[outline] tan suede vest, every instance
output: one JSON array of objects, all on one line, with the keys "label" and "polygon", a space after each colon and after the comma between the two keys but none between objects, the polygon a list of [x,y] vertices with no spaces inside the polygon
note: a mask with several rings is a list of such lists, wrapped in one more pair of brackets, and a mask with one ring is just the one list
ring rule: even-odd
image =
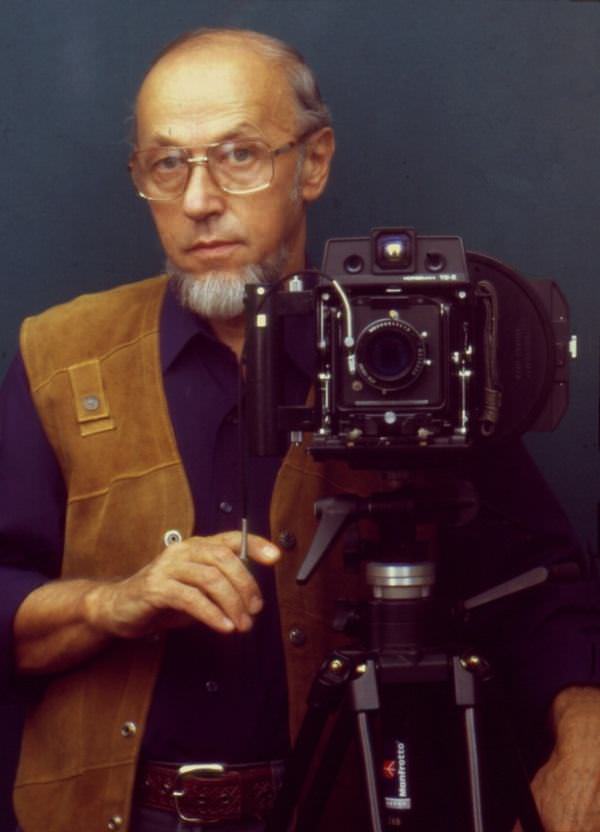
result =
[{"label": "tan suede vest", "polygon": [[[64,475],[68,493],[63,577],[105,578],[131,574],[164,548],[163,534],[173,528],[188,536],[193,528],[193,504],[173,434],[163,390],[159,361],[158,318],[166,281],[160,277],[97,295],[85,296],[24,322],[21,335],[21,348],[30,381],[33,398]],[[143,727],[162,650],[161,640],[116,641],[93,661],[53,678],[27,722],[15,792],[16,813],[25,832],[64,832],[69,829],[101,830],[125,828]]]},{"label": "tan suede vest", "polygon": [[[63,576],[102,579],[130,575],[163,549],[165,531],[176,528],[186,537],[194,529],[193,502],[177,449],[163,388],[159,355],[158,322],[167,279],[161,277],[80,298],[25,321],[21,335],[21,347],[37,410],[64,473],[68,494]],[[27,720],[15,792],[15,809],[24,832],[64,832],[71,829],[91,832],[127,828],[138,753],[162,651],[162,639],[153,637],[134,641],[118,640],[88,663],[53,678]],[[298,588],[294,578],[315,531],[313,502],[321,497],[344,491],[366,494],[383,487],[378,474],[358,475],[343,464],[316,465],[302,447],[291,449],[280,471],[272,503],[272,538],[277,542],[284,531],[296,541],[276,569],[290,696],[292,729],[294,734],[303,715],[309,685],[327,650],[345,639],[330,633],[335,597],[356,597],[359,578],[344,571],[338,549],[330,555],[307,587]]]}]

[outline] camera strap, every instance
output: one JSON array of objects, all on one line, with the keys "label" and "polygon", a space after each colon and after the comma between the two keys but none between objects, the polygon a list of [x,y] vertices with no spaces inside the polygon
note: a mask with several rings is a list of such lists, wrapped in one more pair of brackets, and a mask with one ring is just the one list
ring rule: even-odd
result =
[{"label": "camera strap", "polygon": [[495,288],[491,282],[483,280],[476,285],[476,296],[482,300],[484,319],[484,337],[483,341],[484,363],[484,392],[483,409],[480,419],[481,431],[484,436],[490,436],[494,433],[499,419],[502,396],[500,385],[497,359],[498,353],[498,296]]}]

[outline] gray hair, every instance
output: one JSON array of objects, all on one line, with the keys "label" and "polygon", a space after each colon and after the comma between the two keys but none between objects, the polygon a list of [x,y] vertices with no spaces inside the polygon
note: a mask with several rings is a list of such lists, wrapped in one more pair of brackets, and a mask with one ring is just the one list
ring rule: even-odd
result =
[{"label": "gray hair", "polygon": [[161,50],[152,62],[146,74],[167,55],[192,46],[213,43],[242,42],[267,60],[275,62],[282,68],[294,94],[298,121],[298,129],[301,134],[330,126],[332,122],[329,109],[323,101],[315,75],[300,52],[280,39],[250,30],[231,28],[206,28],[206,27],[184,33]]}]

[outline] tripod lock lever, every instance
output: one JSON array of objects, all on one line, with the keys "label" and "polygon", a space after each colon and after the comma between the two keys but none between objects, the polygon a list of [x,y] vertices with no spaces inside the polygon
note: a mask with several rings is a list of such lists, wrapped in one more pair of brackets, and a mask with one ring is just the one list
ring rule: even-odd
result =
[{"label": "tripod lock lever", "polygon": [[338,496],[320,500],[315,503],[315,513],[320,521],[308,552],[298,572],[296,580],[301,584],[306,583],[339,534],[352,517],[361,510],[362,501],[354,495],[336,495]]}]

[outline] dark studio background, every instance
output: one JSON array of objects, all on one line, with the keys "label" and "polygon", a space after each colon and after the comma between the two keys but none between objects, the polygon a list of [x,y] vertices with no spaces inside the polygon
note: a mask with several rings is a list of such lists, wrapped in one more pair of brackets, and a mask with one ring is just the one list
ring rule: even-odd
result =
[{"label": "dark studio background", "polygon": [[[310,250],[317,263],[327,237],[363,235],[376,225],[413,225],[422,233],[460,234],[467,248],[490,254],[530,276],[554,276],[570,300],[572,329],[579,334],[579,360],[572,365],[571,408],[556,433],[528,437],[528,443],[588,547],[596,547],[596,510],[600,480],[598,461],[598,343],[600,296],[600,163],[600,3],[587,0],[267,0],[43,0],[4,0],[0,33],[0,76],[2,80],[0,236],[4,259],[0,288],[0,377],[15,351],[19,322],[26,315],[76,295],[158,272],[162,259],[144,204],[135,196],[127,175],[129,115],[137,85],[154,52],[180,32],[206,24],[255,28],[293,42],[315,68],[337,128],[338,150],[327,195],[312,211]],[[13,754],[14,705],[4,704],[13,728],[0,739],[0,752],[9,764]],[[0,829],[9,828],[7,787],[0,789]]]}]

